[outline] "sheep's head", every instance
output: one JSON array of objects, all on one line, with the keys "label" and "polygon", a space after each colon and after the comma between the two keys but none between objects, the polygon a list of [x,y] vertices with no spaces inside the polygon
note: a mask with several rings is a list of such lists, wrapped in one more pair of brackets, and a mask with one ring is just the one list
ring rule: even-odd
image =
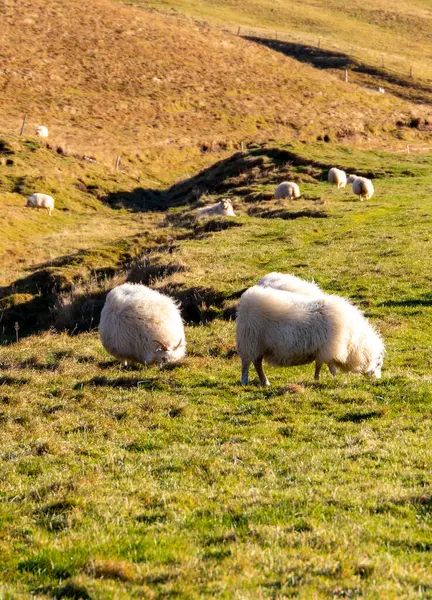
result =
[{"label": "sheep's head", "polygon": [[231,202],[228,200],[225,199],[221,201],[222,207],[224,211],[227,216],[235,216]]},{"label": "sheep's head", "polygon": [[381,350],[379,354],[371,363],[368,370],[367,370],[365,374],[376,378],[379,379],[381,378],[381,373],[384,360],[384,349],[381,349]]},{"label": "sheep's head", "polygon": [[169,346],[156,339],[153,340],[157,346],[155,350],[155,363],[161,364],[178,361],[183,357],[185,353],[186,343],[184,339],[180,338],[177,344],[173,346]]}]

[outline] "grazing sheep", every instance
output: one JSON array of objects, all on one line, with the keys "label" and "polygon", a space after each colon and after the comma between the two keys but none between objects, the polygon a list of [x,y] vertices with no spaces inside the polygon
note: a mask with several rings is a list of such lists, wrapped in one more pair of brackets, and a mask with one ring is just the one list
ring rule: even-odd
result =
[{"label": "grazing sheep", "polygon": [[301,194],[300,193],[299,187],[296,183],[292,182],[282,182],[277,186],[273,197],[277,200],[279,199],[292,198],[299,198]]},{"label": "grazing sheep", "polygon": [[223,199],[217,204],[200,208],[197,211],[197,218],[206,217],[219,215],[228,216],[236,216],[234,212],[233,207],[230,201],[226,199]]},{"label": "grazing sheep", "polygon": [[355,174],[349,174],[348,179],[347,177],[347,182],[348,184],[352,184],[357,177]]},{"label": "grazing sheep", "polygon": [[30,207],[39,209],[42,208],[47,209],[50,217],[52,212],[54,208],[54,200],[50,195],[40,193],[36,193],[27,198],[26,207]]},{"label": "grazing sheep", "polygon": [[361,201],[364,199],[368,200],[373,196],[374,192],[374,188],[371,180],[364,177],[356,177],[352,183],[352,190],[354,194],[359,196]]},{"label": "grazing sheep", "polygon": [[344,171],[337,168],[331,168],[328,173],[328,180],[331,185],[337,185],[338,189],[341,188],[345,188],[347,181],[347,177]]},{"label": "grazing sheep", "polygon": [[249,367],[252,362],[258,374],[262,385],[270,385],[263,369],[262,362],[264,358],[271,364],[279,366],[293,366],[306,364],[316,361],[315,380],[319,379],[320,370],[323,364],[327,364],[333,376],[337,374],[336,367],[345,372],[356,372],[380,378],[384,352],[384,345],[380,337],[360,311],[343,298],[330,295],[313,298],[276,289],[254,286],[242,295],[238,308],[236,326],[237,349],[242,362],[242,384],[247,384]]},{"label": "grazing sheep", "polygon": [[131,361],[144,364],[177,362],[185,355],[186,347],[184,329],[178,306],[174,300],[141,284],[134,284],[126,283],[115,288],[108,293],[101,315],[99,331],[102,344],[109,353],[120,360]]},{"label": "grazing sheep", "polygon": [[36,128],[36,135],[40,137],[44,137],[44,138],[48,137],[48,128],[45,126],[41,125]]},{"label": "grazing sheep", "polygon": [[257,285],[264,287],[268,287],[306,296],[315,297],[323,296],[323,292],[315,283],[309,282],[293,275],[286,274],[275,272],[266,275],[260,279]]}]

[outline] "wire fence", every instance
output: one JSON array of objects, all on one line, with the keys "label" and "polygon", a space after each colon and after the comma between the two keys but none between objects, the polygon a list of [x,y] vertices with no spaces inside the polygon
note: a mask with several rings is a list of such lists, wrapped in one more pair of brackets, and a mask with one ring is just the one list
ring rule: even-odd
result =
[{"label": "wire fence", "polygon": [[410,78],[419,80],[432,85],[432,79],[420,74],[415,66],[409,62],[394,58],[388,55],[375,50],[369,49],[362,53],[354,46],[331,42],[321,37],[313,36],[297,35],[279,31],[261,28],[251,28],[243,26],[239,26],[232,32],[242,37],[253,37],[270,40],[280,41],[284,41],[297,44],[300,46],[309,46],[317,51],[330,52],[348,57],[359,64],[386,72],[392,75],[397,75],[402,78]]}]

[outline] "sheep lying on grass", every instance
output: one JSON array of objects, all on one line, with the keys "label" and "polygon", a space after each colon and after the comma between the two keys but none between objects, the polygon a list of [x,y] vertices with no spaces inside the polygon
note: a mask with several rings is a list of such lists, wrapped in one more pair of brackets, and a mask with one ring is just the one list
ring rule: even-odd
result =
[{"label": "sheep lying on grass", "polygon": [[341,188],[345,188],[347,181],[347,177],[344,171],[334,167],[329,170],[328,175],[328,180],[331,185],[337,185],[338,189]]},{"label": "sheep lying on grass", "polygon": [[48,128],[45,126],[41,125],[36,128],[36,135],[39,137],[44,137],[44,138],[48,137]]},{"label": "sheep lying on grass", "polygon": [[301,194],[300,193],[299,187],[296,183],[292,182],[282,182],[277,186],[275,190],[274,197],[277,201],[279,199],[292,198],[299,198]]},{"label": "sheep lying on grass", "polygon": [[39,193],[35,193],[29,197],[26,202],[26,207],[30,207],[39,209],[42,208],[47,209],[50,217],[52,212],[54,208],[54,199],[50,196],[46,194]]},{"label": "sheep lying on grass", "polygon": [[198,218],[214,216],[222,215],[225,216],[236,216],[233,209],[231,202],[227,199],[223,199],[217,204],[200,208],[197,211],[197,216]]},{"label": "sheep lying on grass", "polygon": [[186,353],[186,344],[183,324],[177,304],[170,298],[143,285],[126,283],[111,290],[107,296],[101,315],[99,330],[102,345],[113,356],[124,361],[129,361],[145,364],[178,362]]},{"label": "sheep lying on grass", "polygon": [[260,279],[257,285],[264,287],[268,287],[311,297],[318,297],[323,296],[322,290],[314,283],[306,281],[293,275],[286,274],[275,272],[266,275]]},{"label": "sheep lying on grass", "polygon": [[359,196],[361,201],[364,199],[368,200],[373,196],[374,192],[374,188],[371,180],[364,177],[356,177],[352,183],[352,190],[354,194]]},{"label": "sheep lying on grass", "polygon": [[337,296],[325,295],[313,298],[263,286],[254,286],[243,294],[238,307],[236,327],[237,349],[242,362],[242,384],[248,384],[249,365],[253,363],[263,386],[269,385],[262,363],[264,358],[271,364],[278,366],[293,366],[306,364],[316,361],[315,380],[319,379],[320,370],[323,364],[327,364],[331,372],[335,377],[337,368],[344,372],[356,372],[380,378],[384,352],[384,346],[380,337],[361,312],[346,300]]}]

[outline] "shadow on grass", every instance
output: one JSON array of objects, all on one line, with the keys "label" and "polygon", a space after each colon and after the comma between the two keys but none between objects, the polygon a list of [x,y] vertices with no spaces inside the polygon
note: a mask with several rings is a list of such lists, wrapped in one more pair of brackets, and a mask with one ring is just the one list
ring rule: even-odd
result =
[{"label": "shadow on grass", "polygon": [[79,382],[74,385],[74,390],[79,390],[85,387],[104,387],[128,389],[136,388],[139,389],[143,389],[151,391],[164,389],[164,387],[156,377],[152,378],[126,377],[109,378],[104,376],[97,376],[85,382]]},{"label": "shadow on grass", "polygon": [[258,207],[255,207],[248,210],[248,215],[260,218],[270,219],[274,219],[278,218],[286,220],[293,220],[304,217],[321,219],[324,218],[328,218],[328,214],[326,212],[318,210],[312,210],[290,211],[283,209],[266,210]]},{"label": "shadow on grass", "polygon": [[372,83],[378,87],[387,84],[392,84],[391,93],[396,96],[412,102],[423,103],[430,102],[432,91],[431,87],[407,76],[400,75],[385,69],[365,64],[352,56],[339,51],[333,51],[302,44],[252,36],[243,36],[247,39],[293,58],[300,62],[310,64],[319,69],[338,69],[342,71],[348,69],[353,72],[371,76],[376,80]]},{"label": "shadow on grass", "polygon": [[387,301],[379,304],[378,306],[391,307],[407,307],[428,306],[432,306],[432,296],[428,294],[422,298],[416,299],[412,299],[391,301]]},{"label": "shadow on grass", "polygon": [[345,422],[360,423],[367,420],[377,417],[383,416],[383,411],[379,411],[359,412],[350,412],[336,419],[340,422]]}]

